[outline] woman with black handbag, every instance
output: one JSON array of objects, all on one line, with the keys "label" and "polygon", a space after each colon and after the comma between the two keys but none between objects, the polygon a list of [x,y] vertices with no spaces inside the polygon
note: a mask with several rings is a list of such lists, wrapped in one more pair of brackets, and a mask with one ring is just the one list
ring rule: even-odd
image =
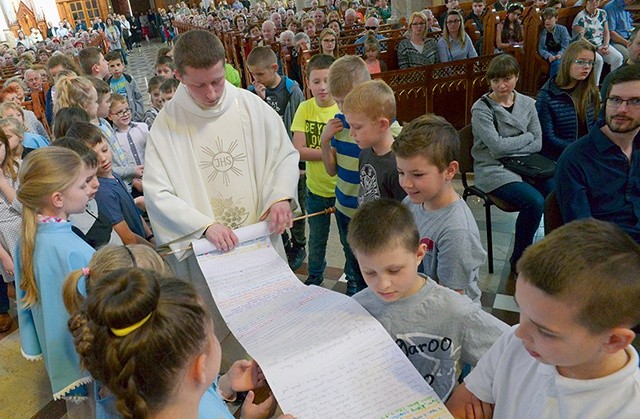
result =
[{"label": "woman with black handbag", "polygon": [[542,146],[542,133],[535,105],[535,100],[519,93],[515,89],[520,71],[518,63],[512,55],[502,54],[491,61],[487,69],[486,77],[492,91],[480,98],[472,107],[472,125],[474,140],[472,151],[476,186],[485,192],[489,192],[511,205],[517,207],[519,212],[516,222],[514,251],[510,258],[511,268],[515,272],[515,265],[525,249],[532,243],[543,214],[545,197],[554,189],[553,178],[554,163],[538,154]]}]

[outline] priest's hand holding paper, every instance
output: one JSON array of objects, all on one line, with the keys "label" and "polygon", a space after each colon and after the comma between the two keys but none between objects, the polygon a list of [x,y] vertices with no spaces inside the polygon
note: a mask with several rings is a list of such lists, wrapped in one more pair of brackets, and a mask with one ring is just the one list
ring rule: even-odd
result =
[{"label": "priest's hand holding paper", "polygon": [[289,200],[285,200],[274,203],[260,220],[261,221],[269,216],[270,216],[270,220],[269,224],[270,232],[280,234],[284,233],[285,229],[293,227],[293,217]]},{"label": "priest's hand holding paper", "polygon": [[239,241],[233,230],[219,223],[214,223],[208,227],[205,231],[205,236],[207,240],[211,242],[215,246],[217,251],[228,251],[234,248],[239,242]]}]

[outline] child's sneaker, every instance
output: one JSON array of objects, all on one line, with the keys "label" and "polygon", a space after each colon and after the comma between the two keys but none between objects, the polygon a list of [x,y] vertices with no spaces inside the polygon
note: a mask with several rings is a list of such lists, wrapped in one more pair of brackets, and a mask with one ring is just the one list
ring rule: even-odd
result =
[{"label": "child's sneaker", "polygon": [[357,284],[355,280],[348,280],[347,282],[347,286],[346,295],[348,296],[352,296],[358,292],[358,288]]},{"label": "child's sneaker", "polygon": [[304,247],[298,246],[293,246],[287,253],[288,262],[290,269],[294,271],[301,267],[306,257],[306,252]]},{"label": "child's sneaker", "polygon": [[306,281],[305,280],[305,285],[315,285],[320,286],[323,282],[324,278],[313,275],[309,275]]}]

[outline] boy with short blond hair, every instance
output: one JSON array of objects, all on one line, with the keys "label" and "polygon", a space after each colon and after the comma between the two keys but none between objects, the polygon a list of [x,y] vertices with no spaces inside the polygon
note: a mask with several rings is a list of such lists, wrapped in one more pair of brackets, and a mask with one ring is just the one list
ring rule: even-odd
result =
[{"label": "boy with short blond hair", "polygon": [[[350,219],[354,215],[358,205],[358,198],[360,181],[359,174],[358,160],[361,150],[350,136],[350,128],[343,114],[337,114],[335,118],[330,120],[321,136],[323,161],[328,174],[337,174],[338,178],[336,184],[336,219],[345,255],[346,262],[345,274],[348,282],[347,295],[352,295],[366,286],[359,269],[357,261],[350,248],[346,238]],[[360,57],[352,55],[340,57],[331,67],[329,77],[329,90],[340,108],[349,92],[356,86],[372,79],[365,62]],[[402,128],[395,121],[391,127],[392,135],[396,136]]]},{"label": "boy with short blond hair", "polygon": [[135,121],[142,121],[144,114],[144,104],[142,95],[137,83],[131,75],[124,73],[125,65],[120,51],[112,51],[105,56],[109,64],[109,69],[111,76],[106,80],[112,92],[119,95],[124,96],[127,100],[132,113],[132,119]]},{"label": "boy with short blond hair", "polygon": [[421,242],[427,246],[423,266],[426,274],[443,285],[469,297],[474,302],[479,304],[481,293],[478,283],[479,270],[487,255],[482,246],[477,225],[469,208],[453,188],[452,181],[458,170],[458,160],[460,144],[458,134],[454,127],[442,117],[431,114],[427,114],[407,124],[392,146],[396,159],[400,183],[408,195],[403,202],[413,214],[421,237]]},{"label": "boy with short blond hair", "polygon": [[[329,120],[321,136],[322,150],[322,158],[326,171],[331,175],[337,175],[335,192],[336,198],[336,211],[335,215],[340,239],[345,255],[345,274],[347,281],[347,295],[352,295],[366,287],[358,266],[357,261],[350,248],[347,239],[348,225],[357,208],[360,181],[359,176],[358,158],[361,150],[349,134],[349,126],[342,113],[337,113],[335,117]],[[329,74],[329,89],[340,109],[346,97],[353,87],[372,79],[365,62],[359,56],[347,55],[338,59],[331,67]]]},{"label": "boy with short blond hair", "polygon": [[362,204],[349,224],[348,240],[358,260],[368,288],[357,293],[353,298],[380,322],[416,368],[443,401],[447,399],[456,385],[463,363],[475,365],[481,357],[503,333],[509,329],[507,325],[481,309],[479,305],[468,304],[465,297],[437,284],[430,278],[416,271],[427,250],[426,244],[422,243],[410,211],[398,201],[382,199]]},{"label": "boy with short blond hair", "polygon": [[[276,55],[270,47],[262,46],[257,46],[252,49],[247,58],[247,67],[253,78],[253,82],[247,89],[254,92],[274,109],[282,119],[291,139],[293,134],[291,128],[298,107],[305,99],[298,83],[286,76],[279,76],[278,71],[278,64]],[[297,220],[291,229],[291,239],[286,231],[282,237],[290,268],[295,271],[302,265],[306,256],[306,249],[305,220]],[[305,163],[301,161],[299,165],[301,173],[298,183],[298,198],[302,215],[306,213],[305,199],[306,195],[306,179],[304,173]]]},{"label": "boy with short blond hair", "polygon": [[[291,126],[293,134],[293,144],[300,154],[300,160],[306,161],[307,211],[312,213],[324,210],[335,205],[335,176],[327,173],[322,162],[322,156],[320,136],[326,124],[339,110],[333,98],[329,93],[327,83],[329,68],[335,59],[328,55],[318,54],[309,61],[307,68],[307,72],[312,98],[301,103],[297,110]],[[326,265],[326,249],[330,226],[330,214],[312,217],[308,219],[309,227],[309,246],[308,269],[309,274],[305,284],[310,285],[319,285],[323,282]]]},{"label": "boy with short blond hair", "polygon": [[632,329],[640,323],[640,246],[614,224],[587,218],[564,225],[527,249],[517,263],[518,279],[516,286],[515,298],[520,308],[520,324],[513,327],[498,340],[454,393],[446,405],[456,417],[465,415],[465,409],[474,397],[487,404],[494,404],[494,417],[553,417],[598,418],[603,417],[640,418],[640,374],[637,351],[630,345],[636,335]]},{"label": "boy with short blond hair", "polygon": [[394,139],[390,128],[395,118],[396,110],[395,96],[391,88],[383,80],[371,80],[354,87],[346,97],[342,109],[347,122],[350,126],[350,136],[362,150],[359,156],[359,168],[360,184],[358,200],[358,205],[380,198],[389,198],[401,201],[406,196],[406,192],[399,186],[395,157],[391,149]]}]

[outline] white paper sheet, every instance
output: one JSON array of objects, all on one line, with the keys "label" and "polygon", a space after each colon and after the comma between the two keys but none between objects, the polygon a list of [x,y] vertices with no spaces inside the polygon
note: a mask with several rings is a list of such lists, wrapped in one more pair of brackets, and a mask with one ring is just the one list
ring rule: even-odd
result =
[{"label": "white paper sheet", "polygon": [[404,355],[381,325],[369,313],[350,297],[320,287],[303,285],[271,246],[266,221],[234,231],[241,242],[232,252],[220,253],[205,239],[194,241],[193,246],[198,262],[220,311],[237,339],[260,365],[282,409],[299,419],[316,418],[451,418],[434,392]]}]

